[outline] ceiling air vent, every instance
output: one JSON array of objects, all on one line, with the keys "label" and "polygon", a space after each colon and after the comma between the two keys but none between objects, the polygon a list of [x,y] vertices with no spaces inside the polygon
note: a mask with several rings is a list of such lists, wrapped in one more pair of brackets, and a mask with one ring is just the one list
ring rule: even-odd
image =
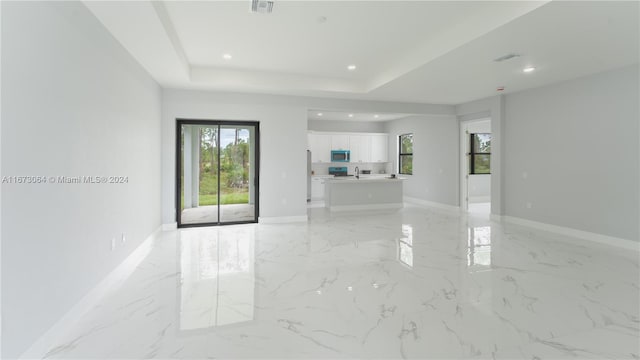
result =
[{"label": "ceiling air vent", "polygon": [[492,60],[496,62],[500,62],[504,61],[509,60],[516,57],[520,57],[520,55],[519,54],[511,53]]},{"label": "ceiling air vent", "polygon": [[258,0],[252,0],[251,8],[251,12],[264,14],[267,13],[271,13],[273,9],[274,1]]}]

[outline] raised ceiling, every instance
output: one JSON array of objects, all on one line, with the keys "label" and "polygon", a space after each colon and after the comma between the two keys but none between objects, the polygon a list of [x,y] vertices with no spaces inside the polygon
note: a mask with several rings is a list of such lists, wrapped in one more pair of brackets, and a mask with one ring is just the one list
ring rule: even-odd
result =
[{"label": "raised ceiling", "polygon": [[[446,28],[464,23],[467,19],[486,9],[487,5],[480,2],[473,3],[457,2],[444,3],[440,2],[324,2],[278,1],[271,15],[248,13],[247,2],[235,2],[198,2],[186,4],[182,2],[166,2],[165,5],[190,64],[197,66],[296,74],[348,80],[363,86],[389,69],[397,67],[421,45],[430,43]],[[357,71],[351,71],[347,69],[348,64],[357,64]],[[222,57],[227,52],[234,57],[228,61]]]},{"label": "raised ceiling", "polygon": [[351,112],[337,111],[317,110],[308,110],[308,119],[312,120],[329,121],[354,121],[373,122],[394,120],[410,116],[413,114],[397,113],[391,113]]},{"label": "raised ceiling", "polygon": [[[638,2],[610,2],[446,1],[276,1],[272,15],[249,13],[250,0],[232,1],[156,1],[84,2],[87,6],[163,87],[201,89],[427,103],[456,104],[493,95],[497,86],[505,86],[507,93],[636,63],[639,59]],[[492,60],[513,51],[522,56],[500,63]],[[520,70],[526,65],[534,65],[538,70],[526,75]],[[353,72],[346,68],[351,64],[358,66]]]}]

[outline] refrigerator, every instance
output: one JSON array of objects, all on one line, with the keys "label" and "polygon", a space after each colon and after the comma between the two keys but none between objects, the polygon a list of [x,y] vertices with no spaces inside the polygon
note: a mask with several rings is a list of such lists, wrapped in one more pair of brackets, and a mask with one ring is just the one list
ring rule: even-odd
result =
[{"label": "refrigerator", "polygon": [[307,202],[311,202],[311,167],[311,151],[307,149]]}]

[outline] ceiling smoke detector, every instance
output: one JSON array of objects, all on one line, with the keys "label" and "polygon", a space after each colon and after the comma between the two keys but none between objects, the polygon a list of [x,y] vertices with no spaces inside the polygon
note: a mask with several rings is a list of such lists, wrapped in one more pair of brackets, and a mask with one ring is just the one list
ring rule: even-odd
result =
[{"label": "ceiling smoke detector", "polygon": [[511,53],[497,58],[492,61],[496,62],[500,62],[512,59],[513,58],[520,57],[520,55],[515,53]]},{"label": "ceiling smoke detector", "polygon": [[273,9],[274,1],[260,0],[252,0],[251,8],[251,12],[265,14],[271,13]]}]

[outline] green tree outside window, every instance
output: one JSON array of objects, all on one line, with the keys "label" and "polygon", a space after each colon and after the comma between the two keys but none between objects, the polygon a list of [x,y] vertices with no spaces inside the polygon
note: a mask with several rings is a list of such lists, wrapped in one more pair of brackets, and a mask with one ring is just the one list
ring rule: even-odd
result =
[{"label": "green tree outside window", "polygon": [[412,175],[413,151],[413,134],[411,133],[409,134],[404,134],[399,136],[399,174]]},{"label": "green tree outside window", "polygon": [[491,133],[474,133],[470,135],[470,148],[471,150],[469,154],[469,174],[490,174],[491,141]]}]

